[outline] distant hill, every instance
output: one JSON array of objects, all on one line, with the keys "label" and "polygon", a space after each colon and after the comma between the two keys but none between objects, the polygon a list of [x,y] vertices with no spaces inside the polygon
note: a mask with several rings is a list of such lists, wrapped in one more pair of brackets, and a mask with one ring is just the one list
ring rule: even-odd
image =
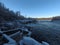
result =
[{"label": "distant hill", "polygon": [[60,24],[60,16],[55,16],[57,17],[53,17],[51,21],[52,22],[59,24]]},{"label": "distant hill", "polygon": [[53,18],[35,18],[38,20],[51,20]]},{"label": "distant hill", "polygon": [[53,17],[52,20],[53,21],[60,21],[60,16],[55,16],[57,17]]}]

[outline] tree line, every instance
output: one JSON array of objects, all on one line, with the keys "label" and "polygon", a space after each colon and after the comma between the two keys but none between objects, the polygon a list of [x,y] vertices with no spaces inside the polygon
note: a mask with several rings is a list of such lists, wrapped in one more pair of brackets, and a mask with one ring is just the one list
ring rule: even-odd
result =
[{"label": "tree line", "polygon": [[4,4],[0,3],[0,22],[3,21],[9,21],[18,20],[22,19],[21,20],[25,19],[25,17],[21,15],[19,11],[15,12],[11,10],[8,9],[10,8],[6,8]]}]

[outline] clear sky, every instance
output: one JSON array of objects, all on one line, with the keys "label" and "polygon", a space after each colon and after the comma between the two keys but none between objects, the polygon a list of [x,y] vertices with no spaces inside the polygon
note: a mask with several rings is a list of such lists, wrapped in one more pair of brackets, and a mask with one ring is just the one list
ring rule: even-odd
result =
[{"label": "clear sky", "polygon": [[16,11],[20,11],[22,15],[26,16],[27,17],[32,17],[36,18],[37,16],[37,18],[48,17],[56,16],[60,16],[60,0],[0,0],[0,2],[4,3],[6,7],[10,9],[11,10]]}]

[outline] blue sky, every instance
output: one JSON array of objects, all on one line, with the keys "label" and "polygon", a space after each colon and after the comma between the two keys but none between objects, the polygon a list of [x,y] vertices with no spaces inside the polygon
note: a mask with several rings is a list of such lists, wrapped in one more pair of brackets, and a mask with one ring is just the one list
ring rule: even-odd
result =
[{"label": "blue sky", "polygon": [[60,16],[60,0],[0,0],[0,2],[4,3],[6,7],[10,9],[11,10],[16,11],[20,11],[23,16],[27,17],[31,17],[38,18],[47,17]]}]

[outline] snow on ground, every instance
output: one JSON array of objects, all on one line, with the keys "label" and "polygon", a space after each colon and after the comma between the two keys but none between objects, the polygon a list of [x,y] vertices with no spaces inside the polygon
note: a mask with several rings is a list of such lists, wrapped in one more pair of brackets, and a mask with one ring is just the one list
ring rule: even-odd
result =
[{"label": "snow on ground", "polygon": [[42,41],[42,43],[37,42],[37,41],[30,37],[24,37],[22,38],[24,39],[19,42],[20,44],[21,45],[25,44],[26,45],[50,45],[46,42]]}]

